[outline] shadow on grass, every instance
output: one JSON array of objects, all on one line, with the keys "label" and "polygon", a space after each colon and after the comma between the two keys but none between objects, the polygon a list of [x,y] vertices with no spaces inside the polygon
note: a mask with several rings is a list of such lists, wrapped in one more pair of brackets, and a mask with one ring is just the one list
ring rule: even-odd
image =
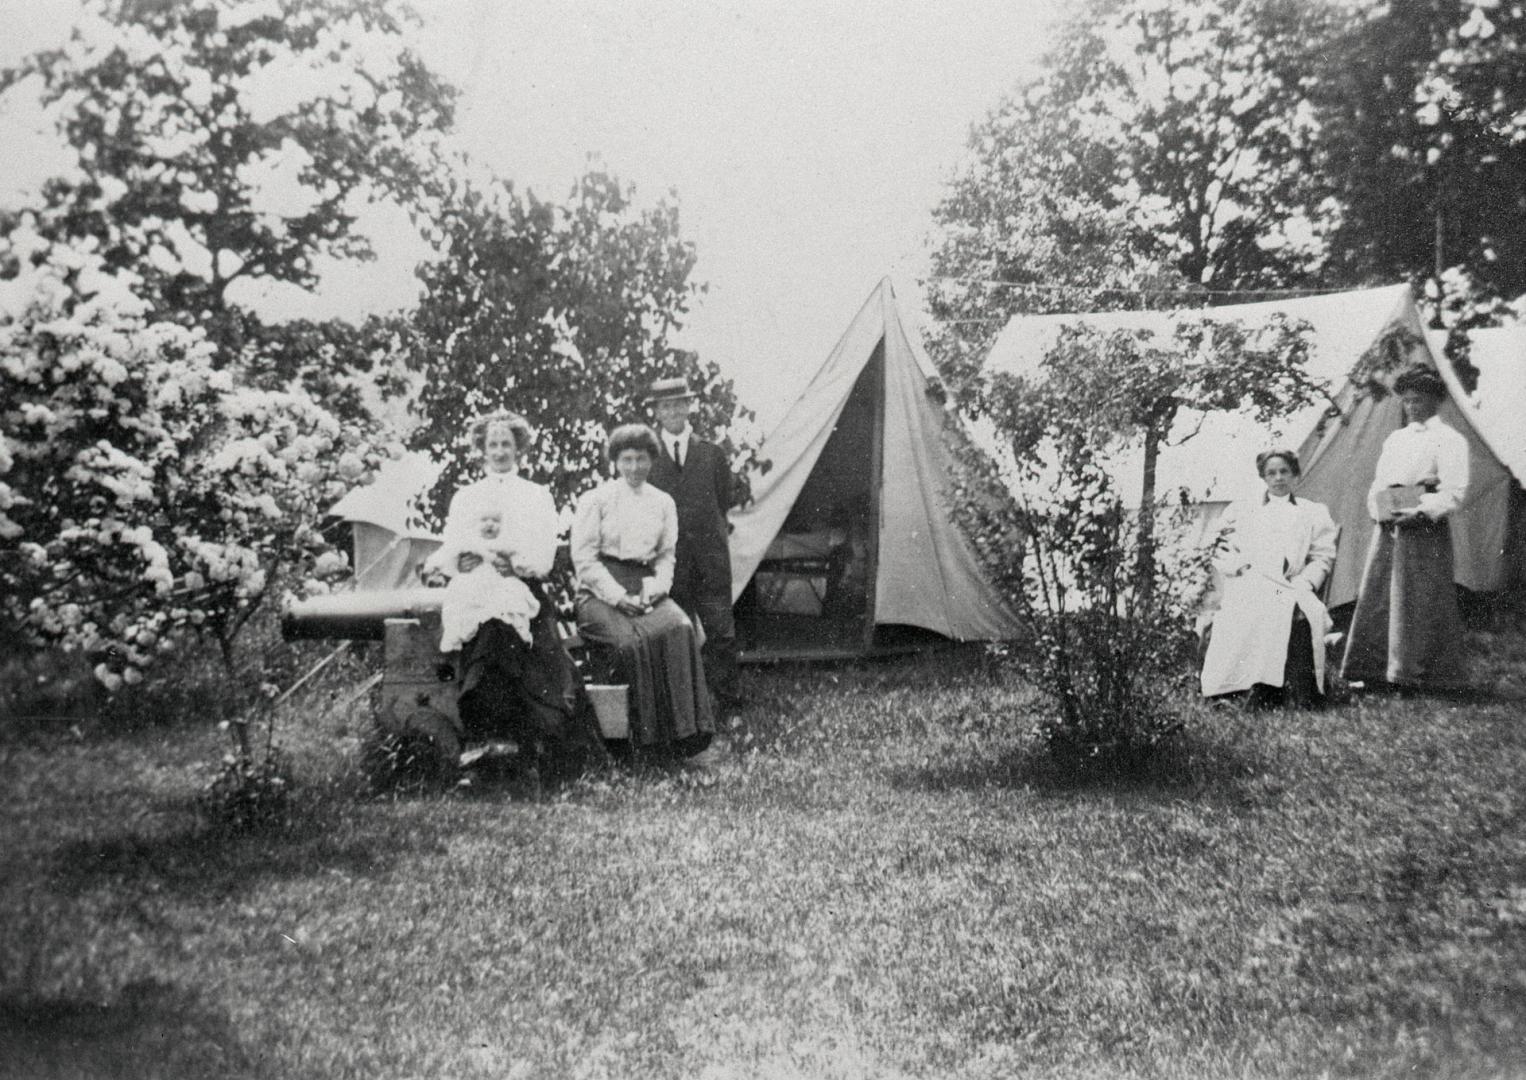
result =
[{"label": "shadow on grass", "polygon": [[1268,774],[1268,765],[1256,748],[1233,745],[1220,738],[1190,731],[1169,740],[1127,765],[1082,767],[1051,755],[1041,744],[1033,741],[994,757],[972,757],[937,762],[892,774],[891,783],[898,788],[927,791],[970,790],[993,787],[1027,790],[1044,797],[1065,797],[1090,794],[1125,795],[1150,801],[1203,800],[1231,807],[1249,808],[1263,803],[1267,794],[1258,778]]},{"label": "shadow on grass", "polygon": [[1526,703],[1526,686],[1514,685],[1499,685],[1484,687],[1463,687],[1447,691],[1425,691],[1413,693],[1409,696],[1420,699],[1430,698],[1446,704],[1484,708],[1497,705],[1521,706]]},{"label": "shadow on grass", "polygon": [[378,874],[390,867],[400,856],[430,841],[419,833],[416,822],[389,824],[368,819],[371,827],[363,832],[356,828],[356,806],[337,797],[298,798],[284,821],[235,830],[208,818],[191,805],[175,817],[175,823],[163,831],[130,833],[67,844],[55,853],[54,884],[65,893],[78,894],[100,886],[143,888],[188,896],[214,898],[236,894],[263,880],[302,878],[335,869],[352,875]]},{"label": "shadow on grass", "polygon": [[0,997],[0,1043],[5,1061],[0,1063],[0,1074],[37,1080],[133,1078],[152,1077],[168,1080],[262,1078],[276,1075],[262,1063],[260,1052],[242,1044],[227,1016],[203,1008],[192,993],[171,985],[151,980],[129,984],[109,1004],[60,998]]},{"label": "shadow on grass", "polygon": [[[1386,1053],[1398,1048],[1403,1055],[1381,1075],[1470,1076],[1520,1076],[1520,1032],[1526,1021],[1526,988],[1519,975],[1526,966],[1526,891],[1520,887],[1520,852],[1526,848],[1526,804],[1507,797],[1490,802],[1487,793],[1477,792],[1471,807],[1452,816],[1395,818],[1401,840],[1398,850],[1347,869],[1353,883],[1346,893],[1307,900],[1301,917],[1288,922],[1271,971],[1294,972],[1297,977],[1279,982],[1278,998],[1284,1006],[1370,1031]],[[1498,1062],[1496,1069],[1455,1070],[1450,1061]],[[1338,1068],[1334,1075],[1379,1075]]]}]

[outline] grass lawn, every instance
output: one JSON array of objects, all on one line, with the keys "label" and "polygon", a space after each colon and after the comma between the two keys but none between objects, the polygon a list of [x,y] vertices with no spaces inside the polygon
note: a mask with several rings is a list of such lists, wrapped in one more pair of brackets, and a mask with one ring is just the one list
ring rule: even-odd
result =
[{"label": "grass lawn", "polygon": [[974,650],[831,668],[747,671],[749,701],[733,760],[705,773],[623,772],[533,800],[492,779],[432,796],[369,798],[358,776],[352,722],[322,688],[291,708],[283,734],[299,780],[294,819],[285,830],[230,838],[207,828],[193,800],[221,746],[207,723],[112,736],[38,738],[0,746],[0,1073],[20,1077],[308,1078],[1205,1077],[1526,1076],[1526,642],[1477,634],[1474,651],[1492,692],[1481,702],[1366,697],[1316,715],[1201,710],[1183,747],[1146,782],[1077,788],[1048,773],[1027,735],[1033,699]]}]

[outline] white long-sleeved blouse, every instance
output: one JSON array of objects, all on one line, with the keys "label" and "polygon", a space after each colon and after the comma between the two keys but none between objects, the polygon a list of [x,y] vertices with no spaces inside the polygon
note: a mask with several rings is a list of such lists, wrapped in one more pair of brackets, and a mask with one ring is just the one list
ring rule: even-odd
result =
[{"label": "white long-sleeved blouse", "polygon": [[672,587],[678,529],[676,505],[670,495],[644,482],[638,489],[618,477],[587,492],[579,499],[571,535],[571,553],[580,586],[605,603],[616,604],[628,595],[600,561],[602,556],[651,564],[654,573],[643,582],[643,599],[666,595]]},{"label": "white long-sleeved blouse", "polygon": [[1420,496],[1418,510],[1435,521],[1457,510],[1464,498],[1469,480],[1469,455],[1467,441],[1460,433],[1435,416],[1422,423],[1411,423],[1389,435],[1382,447],[1367,500],[1370,517],[1379,520],[1377,493],[1384,488],[1435,482],[1438,489]]}]

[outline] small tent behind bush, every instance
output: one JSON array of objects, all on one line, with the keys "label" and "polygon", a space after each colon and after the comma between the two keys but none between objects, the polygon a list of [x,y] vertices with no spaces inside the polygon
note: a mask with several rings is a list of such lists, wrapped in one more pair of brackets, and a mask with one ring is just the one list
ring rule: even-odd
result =
[{"label": "small tent behind bush", "polygon": [[356,587],[365,590],[394,589],[418,585],[418,568],[439,545],[440,539],[419,523],[413,511],[416,500],[429,490],[438,475],[439,467],[420,454],[409,454],[397,460],[389,460],[382,465],[372,483],[352,489],[331,508],[328,514],[349,524],[352,532],[352,565]]},{"label": "small tent behind bush", "polygon": [[810,383],[759,449],[770,469],[752,479],[752,502],[732,513],[731,559],[738,626],[745,654],[754,657],[847,656],[903,647],[933,635],[956,640],[1001,640],[1015,635],[1017,622],[985,576],[970,545],[953,522],[945,499],[954,458],[944,441],[946,419],[937,376],[918,339],[903,323],[889,279],[879,283]]}]

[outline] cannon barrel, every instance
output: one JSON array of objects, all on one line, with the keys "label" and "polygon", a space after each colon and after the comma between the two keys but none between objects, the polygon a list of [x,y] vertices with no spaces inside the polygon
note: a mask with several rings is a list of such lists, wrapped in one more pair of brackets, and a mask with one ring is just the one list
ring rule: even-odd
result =
[{"label": "cannon barrel", "polygon": [[404,589],[343,592],[316,596],[290,603],[281,615],[281,631],[284,640],[327,639],[384,640],[385,620],[392,618],[419,618],[439,612],[443,590],[422,587]]}]

